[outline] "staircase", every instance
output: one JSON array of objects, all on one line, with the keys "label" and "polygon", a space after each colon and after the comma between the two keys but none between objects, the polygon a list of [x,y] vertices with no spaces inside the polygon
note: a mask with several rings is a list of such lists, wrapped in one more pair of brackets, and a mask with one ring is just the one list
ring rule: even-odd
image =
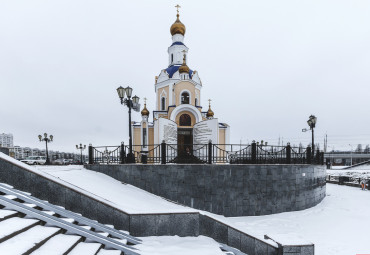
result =
[{"label": "staircase", "polygon": [[27,193],[16,190],[10,186],[5,184],[0,184],[0,248],[1,254],[31,254],[35,255],[40,254],[96,254],[101,255],[105,254],[114,255],[116,254],[139,255],[139,251],[133,245],[141,243],[141,240],[128,234],[127,232],[114,229],[111,225],[104,225],[58,206],[53,205],[45,201],[36,198]]},{"label": "staircase", "polygon": [[[117,230],[111,225],[105,225],[76,213],[67,210],[62,207],[51,204],[46,201],[35,198],[28,193],[17,190],[6,184],[0,182],[0,248],[1,254],[12,255],[24,254],[41,255],[58,255],[62,254],[75,255],[85,254],[88,255],[139,255],[140,251],[135,248],[135,245],[143,242],[139,239],[132,236],[126,231]],[[219,245],[225,255],[245,255],[225,245]]]}]

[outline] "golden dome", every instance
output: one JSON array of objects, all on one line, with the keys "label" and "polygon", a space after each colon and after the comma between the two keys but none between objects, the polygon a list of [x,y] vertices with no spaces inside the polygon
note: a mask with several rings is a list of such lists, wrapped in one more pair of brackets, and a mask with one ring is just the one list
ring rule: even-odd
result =
[{"label": "golden dome", "polygon": [[182,73],[188,73],[189,75],[190,70],[188,66],[186,65],[185,54],[184,52],[183,60],[183,64],[179,67],[179,71],[180,75]]},{"label": "golden dome", "polygon": [[206,117],[209,118],[214,116],[214,112],[211,110],[211,106],[209,102],[209,108],[206,114]]},{"label": "golden dome", "polygon": [[146,107],[146,103],[145,102],[143,110],[141,111],[141,115],[144,116],[149,116],[149,112],[150,113]]},{"label": "golden dome", "polygon": [[170,29],[171,35],[180,34],[182,34],[184,36],[186,30],[185,26],[179,19],[179,14],[177,14],[177,18],[176,20],[172,25]]}]

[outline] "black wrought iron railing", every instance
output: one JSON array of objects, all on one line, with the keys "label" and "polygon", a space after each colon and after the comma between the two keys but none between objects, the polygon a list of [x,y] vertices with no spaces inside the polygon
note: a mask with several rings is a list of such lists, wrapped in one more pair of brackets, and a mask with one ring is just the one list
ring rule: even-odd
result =
[{"label": "black wrought iron railing", "polygon": [[91,164],[90,158],[94,159],[93,160],[92,164],[116,164],[121,163],[121,150],[120,146],[102,146],[94,147],[90,146],[89,149],[89,163]]},{"label": "black wrought iron railing", "polygon": [[[318,151],[312,157],[311,148],[293,147],[288,144],[285,146],[280,146],[264,145],[256,143],[248,144],[215,144],[211,143],[205,144],[169,144],[165,143],[142,146],[143,145],[133,145],[132,150],[136,163],[149,164],[177,164],[181,163],[194,164],[324,164],[324,153]],[[124,164],[128,162],[127,155],[129,152],[129,146],[122,144],[119,146],[99,146],[97,147],[89,146],[89,164]]]}]

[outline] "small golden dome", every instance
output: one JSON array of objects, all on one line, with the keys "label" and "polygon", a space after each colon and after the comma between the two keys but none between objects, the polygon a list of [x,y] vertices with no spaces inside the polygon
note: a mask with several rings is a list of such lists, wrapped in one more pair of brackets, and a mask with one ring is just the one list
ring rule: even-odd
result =
[{"label": "small golden dome", "polygon": [[209,102],[209,108],[206,114],[206,117],[209,118],[214,116],[214,112],[211,110],[211,106]]},{"label": "small golden dome", "polygon": [[183,63],[179,68],[179,71],[180,75],[182,73],[188,73],[189,75],[190,70],[188,66],[186,65],[185,54],[184,52]]},{"label": "small golden dome", "polygon": [[143,110],[141,111],[141,115],[144,116],[149,116],[150,113],[146,107],[146,103],[145,102]]},{"label": "small golden dome", "polygon": [[185,26],[179,19],[179,14],[177,14],[177,18],[175,22],[172,25],[170,29],[171,34],[172,36],[176,34],[182,34],[184,36],[186,30]]}]

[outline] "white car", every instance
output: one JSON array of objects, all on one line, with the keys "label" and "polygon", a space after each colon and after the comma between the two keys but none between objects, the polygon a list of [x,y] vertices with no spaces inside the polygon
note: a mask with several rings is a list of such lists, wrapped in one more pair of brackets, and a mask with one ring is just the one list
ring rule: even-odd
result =
[{"label": "white car", "polygon": [[33,156],[29,157],[23,160],[21,160],[21,162],[31,165],[44,165],[46,162],[46,157],[44,156]]}]

